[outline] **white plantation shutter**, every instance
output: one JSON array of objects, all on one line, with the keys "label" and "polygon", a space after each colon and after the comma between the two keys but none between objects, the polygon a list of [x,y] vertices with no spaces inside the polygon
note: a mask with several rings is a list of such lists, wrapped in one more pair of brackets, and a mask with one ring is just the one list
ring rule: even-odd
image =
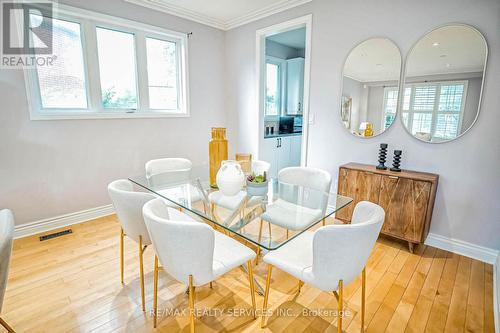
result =
[{"label": "white plantation shutter", "polygon": [[410,129],[413,135],[430,134],[433,141],[445,140],[455,138],[460,134],[460,130],[465,102],[467,87],[467,81],[451,81],[447,82],[440,82],[409,84],[405,87],[402,114],[404,124]]},{"label": "white plantation shutter", "polygon": [[436,95],[437,87],[436,85],[430,85],[428,86],[419,86],[415,87],[414,93],[414,97],[413,110],[416,111],[433,111],[435,106],[435,99]]}]

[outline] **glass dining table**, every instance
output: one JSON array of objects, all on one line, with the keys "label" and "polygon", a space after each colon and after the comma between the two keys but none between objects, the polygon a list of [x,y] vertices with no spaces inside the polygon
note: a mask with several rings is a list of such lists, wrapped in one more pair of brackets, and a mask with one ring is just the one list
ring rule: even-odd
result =
[{"label": "glass dining table", "polygon": [[[233,196],[225,196],[217,189],[210,186],[208,180],[208,169],[205,165],[188,169],[162,173],[149,176],[145,174],[128,178],[141,189],[148,191],[165,200],[166,204],[179,208],[187,213],[198,217],[219,231],[235,237],[251,246],[255,247],[257,254],[278,249],[308,230],[325,221],[329,217],[352,202],[351,198],[324,191],[320,191],[306,186],[287,183],[274,179],[268,180],[267,190],[262,191],[261,195],[250,195],[246,187],[242,187],[241,191]],[[262,294],[262,288],[258,285],[259,293]]]}]

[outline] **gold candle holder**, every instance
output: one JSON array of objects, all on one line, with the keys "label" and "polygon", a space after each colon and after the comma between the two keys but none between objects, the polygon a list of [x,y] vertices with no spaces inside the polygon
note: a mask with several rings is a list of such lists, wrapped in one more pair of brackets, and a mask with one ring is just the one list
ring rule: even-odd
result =
[{"label": "gold candle holder", "polygon": [[228,142],[225,137],[226,133],[226,128],[218,127],[213,127],[211,133],[212,137],[209,143],[209,150],[210,172],[210,186],[215,188],[217,187],[216,180],[216,176],[219,169],[222,161],[228,159]]}]

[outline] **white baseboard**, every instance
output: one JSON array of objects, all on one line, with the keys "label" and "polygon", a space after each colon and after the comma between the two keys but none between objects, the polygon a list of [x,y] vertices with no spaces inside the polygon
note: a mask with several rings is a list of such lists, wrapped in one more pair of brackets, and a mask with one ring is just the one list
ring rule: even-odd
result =
[{"label": "white baseboard", "polygon": [[429,233],[425,241],[425,244],[455,253],[478,260],[487,263],[494,265],[496,261],[499,254],[499,251],[470,243],[461,240],[450,238],[435,234]]},{"label": "white baseboard", "polygon": [[115,210],[111,204],[81,211],[36,221],[29,223],[16,226],[14,232],[14,238],[16,239],[40,233],[75,224],[113,214]]}]

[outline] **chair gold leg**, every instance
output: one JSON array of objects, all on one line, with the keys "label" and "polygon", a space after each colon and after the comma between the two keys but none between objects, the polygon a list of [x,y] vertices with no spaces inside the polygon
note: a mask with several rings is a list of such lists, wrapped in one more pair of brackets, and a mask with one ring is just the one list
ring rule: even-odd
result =
[{"label": "chair gold leg", "polygon": [[270,241],[272,237],[271,228],[271,224],[272,223],[268,222],[269,235]]},{"label": "chair gold leg", "polygon": [[366,270],[367,269],[363,268],[362,273],[362,291],[361,314],[361,332],[364,332],[365,329],[364,324],[365,317],[366,297]]},{"label": "chair gold leg", "polygon": [[326,221],[325,218],[323,218],[322,223],[323,227],[324,226],[326,225]]},{"label": "chair gold leg", "polygon": [[290,238],[289,237],[289,231],[287,228],[286,233],[286,239]]},{"label": "chair gold leg", "polygon": [[123,228],[121,228],[120,239],[120,264],[121,272],[120,270],[121,276],[121,283],[124,284],[124,233]]},{"label": "chair gold leg", "polygon": [[302,292],[301,291],[301,289],[304,284],[304,282],[300,280],[298,282],[298,293]]},{"label": "chair gold leg", "polygon": [[189,313],[190,319],[190,332],[193,333],[195,332],[195,321],[194,312],[195,314],[194,305],[194,296],[193,277],[192,275],[189,275],[189,301],[190,315]]},{"label": "chair gold leg", "polygon": [[209,284],[210,289],[213,289],[213,285],[211,281]]},{"label": "chair gold leg", "polygon": [[256,309],[255,292],[254,279],[253,272],[252,261],[248,261],[247,265],[248,267],[248,275],[250,291],[252,301],[253,317],[255,320],[256,318]]},{"label": "chair gold leg", "polygon": [[339,280],[338,289],[338,293],[339,297],[338,300],[338,304],[337,329],[338,333],[342,333],[343,305],[343,280]]},{"label": "chair gold leg", "polygon": [[7,324],[1,317],[0,320],[0,324],[10,333],[15,333],[14,329]]},{"label": "chair gold leg", "polygon": [[143,252],[142,237],[140,234],[139,239],[139,251],[140,271],[140,277],[141,291],[142,311],[145,312],[145,301],[144,282],[144,278],[143,259]]},{"label": "chair gold leg", "polygon": [[266,314],[268,303],[268,299],[270,288],[271,277],[272,271],[272,265],[268,264],[268,271],[266,281],[266,286],[264,296],[263,306],[261,322],[261,328],[264,328],[266,323]]},{"label": "chair gold leg", "polygon": [[156,328],[157,324],[157,304],[158,284],[158,258],[155,254],[154,269],[154,286],[153,303],[153,307],[154,315],[153,313],[154,321],[154,328]]}]

